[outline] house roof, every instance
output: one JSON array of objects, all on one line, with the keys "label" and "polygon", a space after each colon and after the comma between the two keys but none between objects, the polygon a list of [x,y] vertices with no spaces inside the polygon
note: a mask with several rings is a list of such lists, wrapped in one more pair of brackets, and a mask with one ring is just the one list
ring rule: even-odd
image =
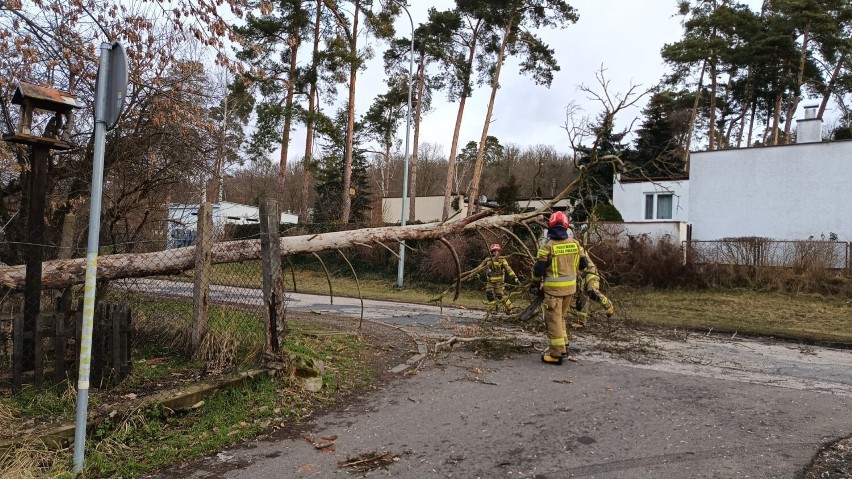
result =
[{"label": "house roof", "polygon": [[618,181],[621,183],[636,183],[651,182],[674,181],[684,181],[689,180],[689,175],[670,175],[672,176],[648,177],[630,177],[620,176]]}]

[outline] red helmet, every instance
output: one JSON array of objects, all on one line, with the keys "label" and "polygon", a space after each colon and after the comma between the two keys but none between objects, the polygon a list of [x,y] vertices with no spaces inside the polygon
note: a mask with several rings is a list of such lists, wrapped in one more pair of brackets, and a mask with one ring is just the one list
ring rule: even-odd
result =
[{"label": "red helmet", "polygon": [[489,248],[490,252],[498,252],[502,249],[501,248],[500,244],[496,243],[492,244],[491,244]]},{"label": "red helmet", "polygon": [[552,213],[548,221],[548,229],[557,226],[561,226],[567,229],[569,226],[569,221],[568,217],[563,211],[557,211]]}]

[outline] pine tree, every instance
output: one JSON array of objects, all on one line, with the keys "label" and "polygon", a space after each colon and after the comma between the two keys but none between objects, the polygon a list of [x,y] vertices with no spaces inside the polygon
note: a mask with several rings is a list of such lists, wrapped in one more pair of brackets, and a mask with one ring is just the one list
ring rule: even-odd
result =
[{"label": "pine tree", "polygon": [[[553,78],[553,73],[559,70],[554,50],[540,38],[534,30],[544,27],[564,28],[578,20],[578,16],[573,8],[562,0],[505,0],[498,2],[484,2],[477,0],[458,0],[460,10],[474,12],[483,17],[493,29],[487,41],[483,43],[483,57],[492,60],[484,63],[484,73],[491,87],[491,94],[485,117],[471,185],[470,197],[478,197],[486,145],[502,69],[507,56],[520,56],[520,72],[531,76],[537,84],[549,87]],[[478,210],[475,206],[468,211],[469,216]]]},{"label": "pine tree", "polygon": [[[328,129],[323,128],[322,132],[325,137],[322,156],[319,160],[316,176],[316,192],[313,218],[314,222],[339,222],[341,218],[340,212],[344,205],[340,193],[344,187],[344,178],[347,160],[346,147],[347,143],[346,122],[347,110],[340,110],[335,119]],[[366,152],[360,144],[363,125],[356,121],[353,139],[354,150],[350,156],[352,160],[349,181],[349,202],[350,208],[349,223],[366,222],[371,206],[371,194]]]},{"label": "pine tree", "polygon": [[642,112],[644,120],[635,132],[636,136],[634,143],[636,152],[623,160],[639,170],[634,174],[650,177],[659,177],[682,173],[685,166],[684,162],[688,122],[693,99],[691,94],[685,92],[661,91],[652,95]]},{"label": "pine tree", "polygon": [[628,147],[623,141],[627,133],[614,131],[613,119],[611,114],[605,113],[599,117],[598,125],[592,128],[597,140],[595,144],[589,147],[578,147],[578,152],[581,156],[576,160],[578,166],[587,168],[587,173],[583,181],[572,193],[569,197],[573,206],[571,212],[572,220],[578,222],[588,221],[599,204],[611,202],[612,196],[614,175],[616,171],[614,162],[608,161],[601,161],[600,158],[607,155],[615,155],[619,157],[629,156]]}]

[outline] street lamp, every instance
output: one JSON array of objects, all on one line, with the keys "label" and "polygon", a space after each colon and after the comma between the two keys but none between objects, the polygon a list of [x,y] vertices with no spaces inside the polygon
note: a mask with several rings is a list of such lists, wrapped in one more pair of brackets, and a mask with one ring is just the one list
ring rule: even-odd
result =
[{"label": "street lamp", "polygon": [[[414,61],[414,29],[413,20],[407,8],[404,4],[398,4],[406,13],[409,19],[411,27],[410,63],[409,67],[408,88],[408,97],[406,121],[406,134],[405,147],[404,168],[402,192],[401,207],[401,226],[406,226],[406,202],[408,194],[409,146],[411,116],[412,98],[413,65]],[[397,290],[403,289],[403,281],[405,250],[405,242],[400,240],[397,282]]]}]

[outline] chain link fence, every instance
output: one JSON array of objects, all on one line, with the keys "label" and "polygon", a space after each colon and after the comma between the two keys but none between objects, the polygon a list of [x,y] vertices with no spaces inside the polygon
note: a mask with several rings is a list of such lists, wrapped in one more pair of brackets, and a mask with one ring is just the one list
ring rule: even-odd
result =
[{"label": "chain link fence", "polygon": [[[97,282],[97,304],[102,305],[127,304],[131,313],[130,328],[133,339],[133,349],[141,351],[145,358],[176,357],[197,361],[209,372],[252,367],[259,364],[270,347],[277,351],[279,338],[285,331],[285,301],[280,271],[280,255],[272,262],[268,246],[277,245],[278,233],[274,228],[255,258],[264,252],[267,264],[279,266],[275,280],[264,280],[263,258],[213,265],[211,251],[214,245],[225,243],[224,230],[213,231],[208,209],[206,220],[199,220],[190,234],[166,235],[146,241],[101,245],[100,269],[104,269],[105,255],[122,256],[120,270]],[[56,370],[59,363],[74,363],[66,368],[68,380],[75,376],[82,308],[83,286],[79,284],[59,290],[42,288],[41,314],[33,332],[24,334],[24,356],[32,356],[34,347],[39,365],[33,369],[32,359],[23,366],[24,382],[30,382],[29,376],[38,376],[39,367],[46,372]],[[0,377],[11,381],[15,359],[15,345],[13,338],[16,321],[23,322],[23,294],[8,293],[0,298]],[[67,255],[79,261],[85,251],[74,251]],[[48,319],[49,313],[60,313],[63,320]],[[67,344],[61,345],[55,337],[62,339]]]},{"label": "chain link fence", "polygon": [[823,269],[840,271],[849,274],[850,266],[850,242],[812,240],[804,241],[780,241],[767,238],[749,237],[710,241],[688,241],[683,243],[687,262],[695,264],[711,264],[750,267],[783,267],[801,270]]}]

